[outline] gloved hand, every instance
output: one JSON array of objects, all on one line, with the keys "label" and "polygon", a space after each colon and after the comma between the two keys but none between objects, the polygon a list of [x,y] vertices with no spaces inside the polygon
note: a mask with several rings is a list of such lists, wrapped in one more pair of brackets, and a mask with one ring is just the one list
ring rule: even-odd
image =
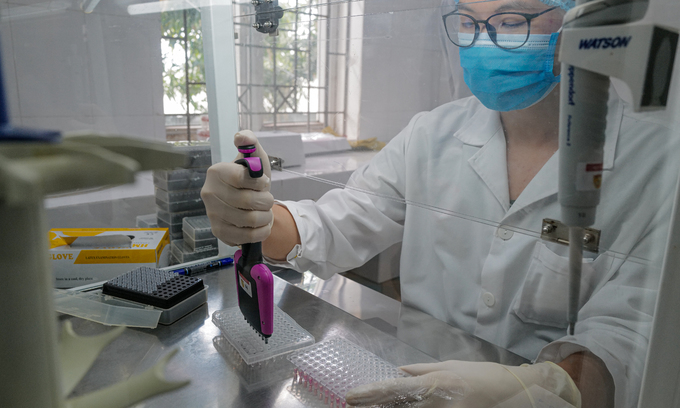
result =
[{"label": "gloved hand", "polygon": [[562,368],[553,363],[545,362],[532,365],[506,366],[495,363],[452,361],[430,364],[417,364],[401,367],[402,370],[414,376],[389,380],[360,386],[348,391],[345,397],[347,403],[353,406],[371,406],[392,407],[405,406],[411,408],[438,408],[442,407],[469,408],[536,408],[545,407],[564,408],[581,407],[581,395],[571,378]]},{"label": "gloved hand", "polygon": [[[234,143],[237,147],[245,145],[255,145],[257,150],[251,156],[261,158],[264,174],[259,178],[251,178],[246,167],[232,162],[224,162],[213,165],[208,169],[205,183],[201,191],[201,196],[205,205],[213,233],[216,237],[225,243],[232,246],[248,243],[264,241],[270,234],[273,221],[272,209],[274,200],[270,191],[271,179],[271,170],[268,156],[262,148],[252,131],[244,130],[234,135]],[[235,159],[244,157],[240,152]]]}]

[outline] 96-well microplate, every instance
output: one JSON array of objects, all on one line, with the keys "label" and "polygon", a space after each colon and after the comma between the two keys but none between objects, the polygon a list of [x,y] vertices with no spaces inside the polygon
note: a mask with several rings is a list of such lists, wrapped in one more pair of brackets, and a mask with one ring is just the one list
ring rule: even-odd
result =
[{"label": "96-well microplate", "polygon": [[294,372],[294,383],[306,385],[307,389],[312,392],[330,406],[335,407],[345,407],[345,396],[347,391],[357,386],[379,381],[409,376],[397,367],[378,357],[374,354],[343,338],[333,338],[290,354],[288,358],[296,368]]},{"label": "96-well microplate", "polygon": [[292,318],[275,306],[274,311],[274,320],[273,333],[266,344],[254,328],[247,323],[239,307],[221,310],[214,312],[212,318],[213,323],[220,329],[223,335],[239,353],[245,362],[250,365],[315,343],[314,337],[295,322]]}]

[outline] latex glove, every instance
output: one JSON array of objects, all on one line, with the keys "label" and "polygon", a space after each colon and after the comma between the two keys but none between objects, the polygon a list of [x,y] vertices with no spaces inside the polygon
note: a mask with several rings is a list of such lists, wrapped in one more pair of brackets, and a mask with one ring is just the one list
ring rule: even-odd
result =
[{"label": "latex glove", "polygon": [[581,408],[581,399],[580,392],[568,374],[560,367],[553,363],[547,362],[517,367],[500,365],[496,363],[453,361],[430,364],[418,364],[401,367],[402,370],[413,376],[384,381],[360,386],[348,391],[345,397],[347,403],[353,406],[374,406],[391,407],[404,406],[408,407],[503,408]]},{"label": "latex glove", "polygon": [[[257,178],[251,178],[246,167],[232,162],[224,162],[213,165],[208,169],[205,183],[201,191],[201,196],[206,207],[208,217],[210,221],[213,234],[219,239],[225,243],[232,246],[248,243],[264,241],[270,234],[273,221],[272,209],[274,200],[270,192],[271,178],[271,170],[268,157],[252,131],[244,130],[234,135],[234,143],[237,147],[245,145],[255,145],[257,149],[251,157],[260,157],[264,171],[263,177]],[[243,154],[239,153],[235,159],[243,158]]]}]

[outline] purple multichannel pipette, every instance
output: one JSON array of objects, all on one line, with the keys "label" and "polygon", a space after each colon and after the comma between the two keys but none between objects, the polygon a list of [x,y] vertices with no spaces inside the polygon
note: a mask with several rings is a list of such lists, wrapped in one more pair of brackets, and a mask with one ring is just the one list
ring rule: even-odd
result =
[{"label": "purple multichannel pipette", "polygon": [[[262,242],[242,244],[242,249],[237,251],[234,256],[235,262],[235,269],[239,307],[246,320],[260,335],[267,342],[273,331],[273,274],[263,262],[262,253]],[[234,163],[245,166],[248,170],[250,177],[255,178],[263,177],[264,171],[260,157],[250,157],[257,150],[255,145],[238,146],[239,151],[245,156]]]}]

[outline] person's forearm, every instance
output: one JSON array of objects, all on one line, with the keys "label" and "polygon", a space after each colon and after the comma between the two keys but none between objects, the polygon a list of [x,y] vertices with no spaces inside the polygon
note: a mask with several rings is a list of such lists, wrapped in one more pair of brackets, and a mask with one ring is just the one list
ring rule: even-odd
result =
[{"label": "person's forearm", "polygon": [[285,206],[278,205],[274,205],[272,209],[274,217],[271,234],[263,243],[263,254],[269,258],[276,260],[285,261],[288,254],[296,244],[300,244],[301,242],[298,230],[293,217]]},{"label": "person's forearm", "polygon": [[614,407],[614,382],[608,370],[603,362],[598,357],[591,353],[587,352],[579,352],[571,355],[561,362],[557,364],[565,370],[574,381],[581,394],[582,404],[582,408],[605,408]]}]

